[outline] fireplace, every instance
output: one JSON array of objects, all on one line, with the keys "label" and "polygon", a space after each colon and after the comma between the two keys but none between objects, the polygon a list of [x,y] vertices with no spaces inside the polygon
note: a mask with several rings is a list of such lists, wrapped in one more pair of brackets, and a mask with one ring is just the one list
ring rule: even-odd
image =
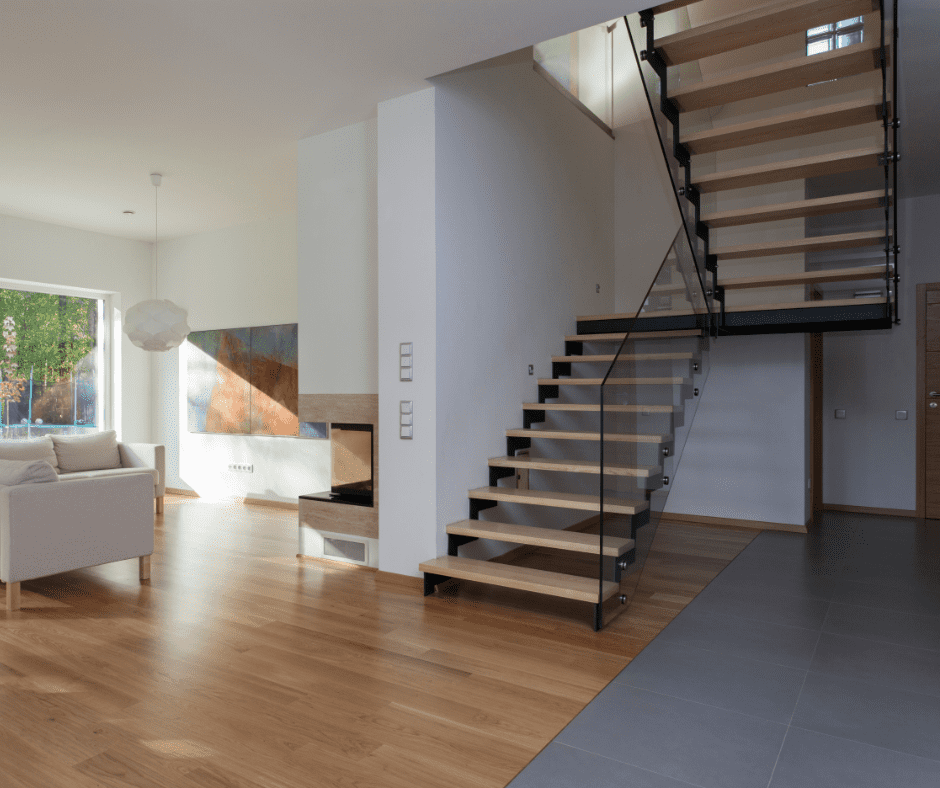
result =
[{"label": "fireplace", "polygon": [[373,424],[337,423],[330,423],[331,460],[331,490],[302,496],[306,499],[368,507],[374,507],[374,471]]}]

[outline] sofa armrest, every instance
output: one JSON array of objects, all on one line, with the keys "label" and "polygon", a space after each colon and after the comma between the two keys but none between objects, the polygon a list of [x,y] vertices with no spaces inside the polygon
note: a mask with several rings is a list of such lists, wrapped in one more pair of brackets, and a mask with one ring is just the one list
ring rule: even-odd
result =
[{"label": "sofa armrest", "polygon": [[154,546],[153,477],[149,472],[122,476],[67,480],[0,488],[0,579],[9,583],[151,554]]},{"label": "sofa armrest", "polygon": [[118,443],[122,467],[129,468],[137,467],[146,468],[152,468],[158,470],[158,479],[155,484],[155,497],[162,498],[165,493],[165,446],[157,444],[135,443]]}]

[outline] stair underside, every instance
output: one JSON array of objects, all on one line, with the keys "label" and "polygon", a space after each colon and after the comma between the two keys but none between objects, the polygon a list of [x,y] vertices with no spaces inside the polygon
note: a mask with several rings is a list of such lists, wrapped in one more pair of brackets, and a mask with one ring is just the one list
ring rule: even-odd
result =
[{"label": "stair underside", "polygon": [[[700,338],[703,332],[699,329],[682,329],[657,332],[630,332],[630,340],[664,339],[693,337]],[[574,342],[605,342],[609,341],[621,342],[626,338],[627,334],[623,332],[615,333],[581,334],[566,336],[564,340]],[[591,318],[577,318],[578,321],[585,320]]]},{"label": "stair underside", "polygon": [[612,354],[602,355],[593,355],[589,354],[570,356],[553,356],[551,361],[559,363],[577,363],[610,362],[615,360],[640,362],[649,361],[672,361],[693,360],[694,354],[690,352],[677,352],[672,353],[628,354],[622,354],[618,356]]},{"label": "stair underside", "polygon": [[[605,385],[690,385],[691,381],[681,377],[651,377],[647,378],[608,378]],[[555,379],[538,379],[538,385],[563,386],[598,386],[604,382],[603,378],[557,378]],[[688,314],[692,314],[691,310]]]},{"label": "stair underside", "polygon": [[884,190],[871,191],[764,206],[755,206],[736,210],[716,212],[711,214],[702,213],[701,221],[711,228],[720,228],[796,218],[802,218],[846,212],[869,210],[884,207]]},{"label": "stair underside", "polygon": [[[758,310],[781,309],[811,308],[823,306],[840,306],[879,303],[884,303],[884,298],[857,298],[853,299],[835,299],[772,304],[726,306],[726,311],[753,311]],[[665,310],[645,313],[640,317],[647,318],[654,318],[664,316],[691,316],[695,314],[692,310]],[[632,320],[634,316],[629,314],[611,314],[577,318],[586,322],[595,321]],[[564,382],[563,381],[545,381],[546,384]],[[586,379],[574,379],[579,381]]]},{"label": "stair underside", "polygon": [[723,280],[719,283],[727,290],[825,283],[885,279],[885,265],[880,265],[819,271],[737,278]]},{"label": "stair underside", "polygon": [[[600,512],[600,504],[598,496],[537,490],[493,487],[483,487],[469,491],[468,495],[472,499],[512,503],[529,504],[592,512]],[[649,503],[645,501],[637,501],[607,497],[604,501],[604,513],[632,516],[649,509]]]},{"label": "stair underside", "polygon": [[[598,580],[491,562],[451,556],[445,556],[419,564],[419,571],[461,579],[592,603],[597,603],[599,587]],[[609,599],[619,592],[619,584],[605,580],[600,587],[600,600]]]},{"label": "stair underside", "polygon": [[652,10],[656,15],[692,5],[700,0],[672,0],[671,1],[655,6]]},{"label": "stair underside", "polygon": [[655,48],[669,65],[678,65],[725,52],[764,42],[819,26],[870,13],[878,9],[878,3],[871,0],[788,0],[781,2],[765,5],[655,40]]},{"label": "stair underside", "polygon": [[777,183],[794,180],[873,168],[879,166],[879,157],[885,152],[879,146],[843,152],[827,154],[715,173],[694,177],[695,185],[701,193],[705,193]]},{"label": "stair underside", "polygon": [[746,259],[798,253],[878,246],[885,246],[885,231],[866,231],[861,232],[804,238],[800,239],[714,248],[713,253],[719,261]]},{"label": "stair underside", "polygon": [[703,154],[774,141],[880,121],[883,117],[881,100],[863,99],[770,118],[731,125],[705,131],[682,135],[682,142],[692,154]]},{"label": "stair underside", "polygon": [[[600,412],[600,404],[552,403],[528,403],[523,405],[523,410],[544,411],[587,412]],[[604,412],[651,414],[674,414],[678,408],[670,405],[604,405]]]},{"label": "stair underside", "polygon": [[704,81],[672,92],[670,97],[681,111],[691,111],[748,99],[853,75],[872,71],[880,67],[880,43],[876,41],[867,41],[862,43],[811,56],[802,56],[794,59],[762,66],[742,72]]},{"label": "stair underside", "polygon": [[[578,431],[543,429],[528,429],[521,428],[506,430],[507,437],[537,437],[556,440],[575,440],[600,441],[600,433],[588,431]],[[672,442],[672,437],[667,435],[614,433],[605,432],[604,440],[610,442],[656,444]]]},{"label": "stair underside", "polygon": [[[540,458],[520,456],[514,457],[502,457],[492,458],[488,461],[489,467],[501,467],[519,469],[596,474],[600,474],[600,463],[596,461]],[[624,466],[605,463],[604,471],[606,475],[620,476],[631,478],[648,478],[662,473],[662,466]]]},{"label": "stair underside", "polygon": [[[597,555],[600,548],[600,539],[598,535],[572,531],[535,527],[499,522],[467,519],[447,526],[447,533],[456,535],[495,540],[540,547],[545,547],[581,553]],[[635,547],[635,541],[628,538],[605,536],[603,543],[603,554],[612,557],[619,557]]]}]

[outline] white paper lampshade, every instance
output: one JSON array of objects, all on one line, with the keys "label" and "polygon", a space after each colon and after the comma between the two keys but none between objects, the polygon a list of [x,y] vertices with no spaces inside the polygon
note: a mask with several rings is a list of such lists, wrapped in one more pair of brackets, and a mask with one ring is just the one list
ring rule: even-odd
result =
[{"label": "white paper lampshade", "polygon": [[185,340],[190,330],[187,321],[187,311],[168,300],[148,300],[139,303],[130,308],[124,316],[124,331],[134,345],[146,351],[157,352],[164,352],[177,347]]}]

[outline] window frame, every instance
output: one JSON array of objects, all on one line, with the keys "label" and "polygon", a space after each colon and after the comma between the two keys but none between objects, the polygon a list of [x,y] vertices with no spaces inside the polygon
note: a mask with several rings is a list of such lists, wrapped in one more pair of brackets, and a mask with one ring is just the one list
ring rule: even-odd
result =
[{"label": "window frame", "polygon": [[[858,17],[850,17],[849,19],[858,19],[859,21],[841,28],[837,26],[850,20],[844,20],[826,25],[821,25],[807,30],[806,37],[806,53],[808,57],[834,51],[840,48],[846,48],[838,46],[838,36],[858,32],[862,34],[860,43],[864,41],[865,17],[863,15]],[[811,45],[825,40],[829,40],[833,43],[827,51],[810,54],[809,50]],[[826,26],[828,31],[811,35],[812,31]]]},{"label": "window frame", "polygon": [[97,347],[98,389],[96,401],[96,422],[99,432],[115,429],[116,382],[115,377],[116,371],[120,369],[119,359],[116,360],[114,335],[115,325],[114,313],[115,293],[90,289],[36,282],[0,278],[0,288],[28,292],[79,297],[98,300],[99,341]]}]

